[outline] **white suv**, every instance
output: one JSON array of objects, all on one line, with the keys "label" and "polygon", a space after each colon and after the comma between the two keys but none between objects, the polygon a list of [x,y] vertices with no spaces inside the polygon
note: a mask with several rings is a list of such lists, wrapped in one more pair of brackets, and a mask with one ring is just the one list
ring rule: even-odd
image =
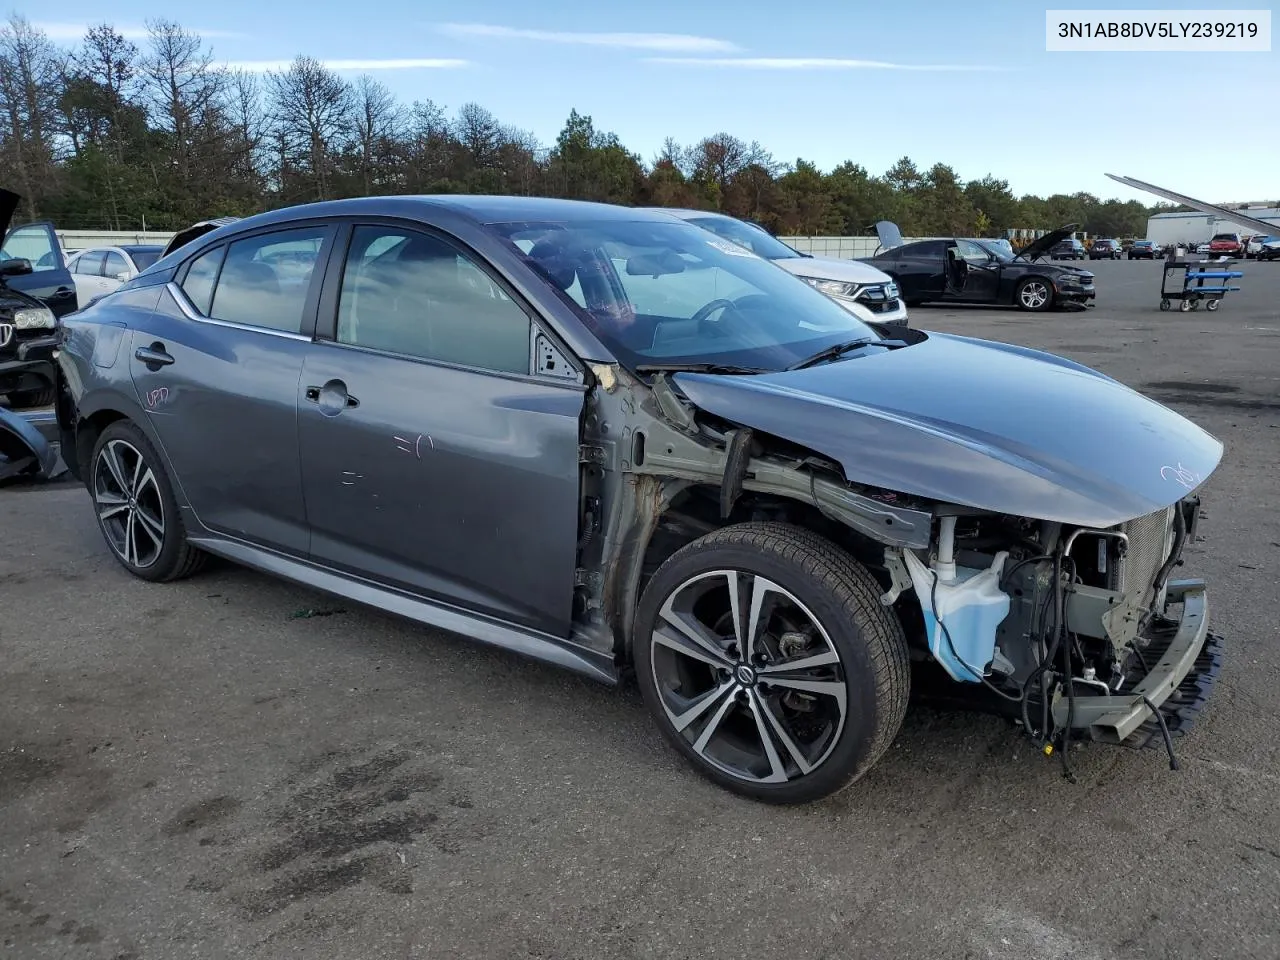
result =
[{"label": "white suv", "polygon": [[807,282],[864,321],[894,326],[908,326],[908,310],[893,279],[875,267],[858,260],[818,257],[796,251],[756,225],[726,215],[700,210],[657,207],[651,209],[666,213],[696,225],[770,260],[783,269]]}]

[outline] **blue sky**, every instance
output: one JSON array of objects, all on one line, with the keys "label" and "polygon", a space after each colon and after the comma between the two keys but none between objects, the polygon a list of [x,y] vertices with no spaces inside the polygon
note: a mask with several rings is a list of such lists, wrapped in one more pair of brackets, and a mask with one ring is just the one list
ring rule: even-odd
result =
[{"label": "blue sky", "polygon": [[[306,0],[230,0],[188,7],[158,0],[134,0],[120,5],[72,0],[54,5],[19,0],[13,9],[61,40],[107,15],[117,28],[130,34],[152,16],[168,16],[207,36],[218,59],[265,67],[303,53],[342,65],[343,74],[372,73],[405,101],[427,97],[451,112],[470,99],[550,143],[573,106],[650,161],[667,135],[687,144],[718,131],[758,140],[784,162],[803,157],[827,169],[848,158],[879,174],[905,153],[922,168],[939,161],[950,163],[965,180],[993,173],[1020,193],[1089,191],[1102,196],[1154,200],[1105,178],[1105,171],[1129,175],[1212,201],[1280,200],[1280,62],[1271,53],[1046,53],[1044,9],[1106,7],[1102,2],[973,0],[964,3],[809,0],[801,4],[652,0],[639,4],[412,0],[329,4]],[[1125,8],[1268,8],[1256,0],[1222,3],[1127,0]]]}]

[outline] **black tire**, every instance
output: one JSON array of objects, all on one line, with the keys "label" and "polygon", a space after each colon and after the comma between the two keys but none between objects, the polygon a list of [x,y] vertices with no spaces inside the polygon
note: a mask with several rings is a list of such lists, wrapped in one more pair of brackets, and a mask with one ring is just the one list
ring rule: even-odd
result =
[{"label": "black tire", "polygon": [[[880,758],[897,734],[907,710],[910,678],[906,640],[898,618],[878,601],[882,589],[869,572],[839,546],[811,532],[788,524],[751,522],[727,527],[707,534],[673,554],[657,570],[645,590],[637,611],[634,648],[637,679],[646,704],[664,735],[700,773],[729,790],[765,802],[781,804],[816,801],[850,786]],[[817,625],[827,658],[834,649],[842,674],[844,706],[842,721],[819,747],[825,751],[808,772],[790,759],[785,780],[770,783],[735,774],[714,764],[694,749],[694,725],[704,729],[714,721],[710,708],[682,734],[669,716],[663,698],[672,696],[669,686],[660,691],[655,669],[654,636],[664,605],[698,577],[724,570],[765,578],[800,602]],[[768,686],[781,681],[765,672],[785,670],[786,654],[748,684],[760,688],[759,699],[779,695]],[[748,697],[736,668],[720,671],[727,699]],[[789,634],[761,630],[762,644],[779,646]],[[735,718],[751,717],[756,701],[737,700]],[[788,757],[781,737],[774,737],[775,756]],[[769,749],[755,727],[754,735],[763,755]],[[755,723],[764,726],[761,713],[754,713]]]},{"label": "black tire", "polygon": [[57,393],[52,385],[37,389],[11,392],[8,396],[9,405],[13,409],[28,409],[48,406],[52,404]]},{"label": "black tire", "polygon": [[[143,431],[129,420],[118,420],[106,427],[96,441],[85,476],[100,529],[109,548],[119,563],[134,576],[153,582],[167,582],[191,576],[204,565],[208,555],[189,544],[177,501],[161,458]],[[160,543],[153,556],[121,544],[129,542],[131,523],[137,525],[136,543]],[[161,532],[156,538],[154,522],[146,523],[138,514],[143,512],[153,520],[158,516]],[[113,456],[118,464],[127,460],[124,471],[112,472],[109,461]],[[128,450],[140,454],[141,466],[131,472],[132,455]],[[122,490],[128,506],[119,507]],[[116,482],[117,476],[123,476],[124,484]],[[124,523],[124,530],[116,530],[119,523]],[[122,511],[127,520],[119,521]],[[113,502],[105,502],[109,494]],[[141,479],[134,484],[134,475]]]},{"label": "black tire", "polygon": [[[1052,283],[1043,277],[1028,277],[1021,280],[1014,291],[1014,303],[1022,310],[1033,312],[1042,312],[1051,308],[1054,302],[1054,293]],[[1032,295],[1030,289],[1033,284],[1043,288],[1044,298],[1042,302],[1036,303],[1032,302]]]}]

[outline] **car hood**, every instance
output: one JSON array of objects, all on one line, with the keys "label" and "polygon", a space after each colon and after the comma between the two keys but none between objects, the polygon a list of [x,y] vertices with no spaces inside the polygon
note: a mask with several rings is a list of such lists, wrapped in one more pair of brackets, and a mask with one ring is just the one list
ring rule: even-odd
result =
[{"label": "car hood", "polygon": [[1028,261],[1032,261],[1048,252],[1057,244],[1072,237],[1078,228],[1078,224],[1068,224],[1057,230],[1052,231],[1034,240],[1017,252],[1017,258]]},{"label": "car hood", "polygon": [[17,209],[20,201],[20,196],[10,191],[0,188],[0,243],[4,240],[8,233],[13,216]]},{"label": "car hood", "polygon": [[1019,516],[1087,526],[1111,526],[1172,504],[1200,485],[1218,467],[1223,444],[1189,420],[1107,376],[1066,359],[1021,347],[930,332],[922,342],[894,350],[877,350],[806,369],[759,375],[676,374],[673,379],[691,402],[710,414],[801,445],[840,463],[849,482],[923,498]]},{"label": "car hood", "polygon": [[887,283],[892,278],[872,265],[861,261],[822,257],[800,257],[772,261],[790,273],[797,276],[862,284]]}]

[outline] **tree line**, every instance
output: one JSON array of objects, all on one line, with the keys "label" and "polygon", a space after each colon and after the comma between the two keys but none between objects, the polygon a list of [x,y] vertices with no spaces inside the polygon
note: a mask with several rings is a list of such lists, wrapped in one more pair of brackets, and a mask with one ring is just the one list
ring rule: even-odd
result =
[{"label": "tree line", "polygon": [[173,230],[212,216],[243,216],[284,205],[358,195],[413,193],[480,193],[554,196],[626,204],[705,208],[751,219],[781,235],[863,235],[877,219],[893,219],[907,236],[1004,236],[1007,228],[1050,229],[1072,222],[1094,236],[1143,236],[1150,213],[1170,207],[1102,199],[1087,193],[1015,196],[1006,181],[991,175],[964,183],[946,163],[921,170],[905,156],[880,176],[851,160],[825,172],[804,158],[784,163],[758,143],[720,132],[687,146],[670,139],[647,161],[574,109],[553,144],[543,144],[529,131],[502,122],[480,104],[466,103],[451,112],[428,99],[400,103],[385,85],[366,74],[349,81],[312,57],[300,56],[281,71],[260,73],[219,65],[204,38],[170,20],[152,20],[138,45],[108,24],[92,26],[75,46],[63,47],[16,14],[0,30],[0,168],[3,185],[23,194],[22,219],[51,219],[62,229]]}]

